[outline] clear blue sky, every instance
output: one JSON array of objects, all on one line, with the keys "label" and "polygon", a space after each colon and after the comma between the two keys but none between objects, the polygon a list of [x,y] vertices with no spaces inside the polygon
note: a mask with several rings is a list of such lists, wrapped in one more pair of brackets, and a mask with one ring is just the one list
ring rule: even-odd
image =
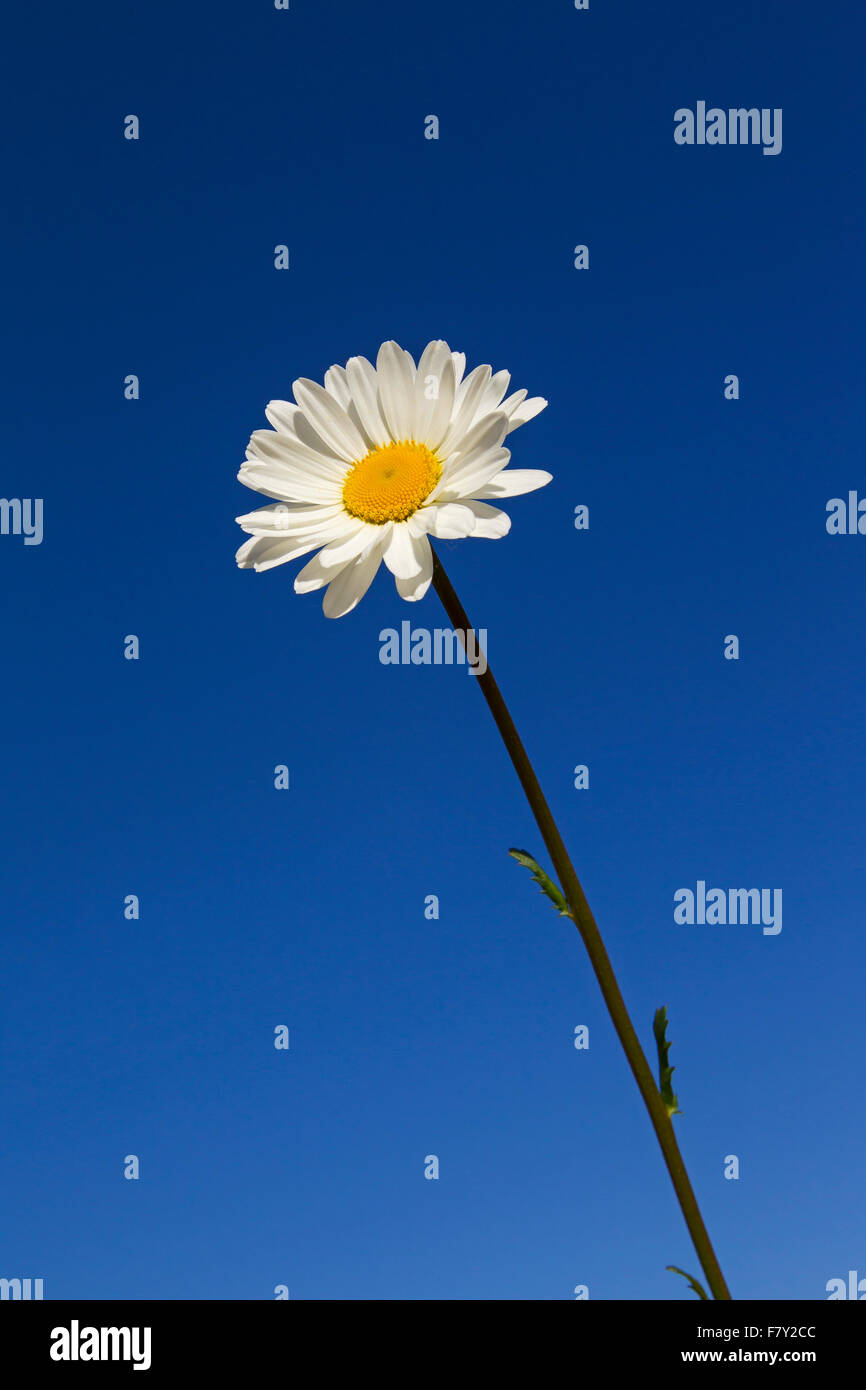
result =
[{"label": "clear blue sky", "polygon": [[[400,623],[445,625],[436,595],[405,605],[383,572],[356,612],[335,623],[291,587],[297,563],[260,575],[235,569],[236,515],[258,504],[235,474],[267,401],[392,337],[416,354],[436,336],[551,401],[543,415],[510,438],[515,466],[549,468],[553,484],[507,505],[515,524],[505,541],[449,543],[441,554],[477,626],[559,820],[648,1050],[654,1009],[668,1005],[684,1153],[734,1296],[823,1299],[827,1279],[866,1269],[864,1190],[864,536],[829,537],[826,500],[866,486],[863,456],[862,14],[854,5],[590,3],[407,4],[172,4],[18,7],[8,21],[3,83],[6,321],[4,497],[45,499],[43,544],[0,535],[4,603],[1,1275],[43,1277],[46,1297],[268,1299],[282,1282],[294,1298],[531,1299],[693,1297],[664,1265],[697,1266],[655,1142],[574,928],[556,917],[505,851],[541,843],[475,683],[464,670],[380,665],[378,631]],[[783,152],[675,145],[674,110],[697,104],[784,109]],[[783,889],[783,930],[674,923],[673,894],[697,884]],[[140,376],[141,400],[123,400],[126,374]],[[123,660],[125,635],[140,636],[140,661]],[[140,895],[141,919],[124,921],[125,895]],[[590,270],[572,268],[575,244],[590,246]],[[141,140],[123,139],[125,115],[140,116]],[[125,1155],[140,1156],[140,1181],[123,1179]],[[740,636],[740,660],[723,659],[725,635]],[[424,920],[425,895],[440,896],[440,920]],[[291,1028],[289,1052],[272,1047],[277,1024]],[[278,763],[290,766],[290,791],[272,787]],[[590,1026],[590,1050],[573,1049],[576,1025]],[[291,269],[273,269],[278,243],[290,246]],[[577,763],[590,766],[589,790],[572,787]],[[740,400],[723,399],[727,374],[739,375]],[[424,140],[426,115],[439,115],[440,140]],[[579,503],[591,508],[587,533],[572,526]],[[727,1154],[740,1158],[739,1181],[722,1177]]]}]

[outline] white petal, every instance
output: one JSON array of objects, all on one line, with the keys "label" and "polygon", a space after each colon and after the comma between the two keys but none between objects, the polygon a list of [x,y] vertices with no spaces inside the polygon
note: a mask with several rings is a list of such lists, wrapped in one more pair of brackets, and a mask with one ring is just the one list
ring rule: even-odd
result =
[{"label": "white petal", "polygon": [[[488,378],[490,367],[476,368],[483,374],[475,381],[475,373],[471,373],[460,389],[467,392],[458,396],[455,408],[455,417],[460,416],[455,432],[470,430],[471,426],[495,410],[504,410],[502,399],[508,389],[512,375],[502,370]],[[478,381],[484,382],[481,391],[478,391]]]},{"label": "white petal", "polygon": [[438,376],[444,367],[444,362],[451,359],[450,348],[444,340],[431,340],[424,349],[419,359],[416,374],[416,381],[420,380],[422,388],[424,377],[432,374]]},{"label": "white petal", "polygon": [[[317,463],[318,471],[329,470],[343,477],[346,471],[346,461],[334,453],[312,426],[298,405],[281,401],[271,401],[266,408],[266,416],[278,435],[277,443],[273,447],[272,452],[277,451],[281,448],[290,450],[293,457]],[[354,404],[349,402],[348,413],[359,429]],[[268,431],[256,431],[253,437],[267,435]]]},{"label": "white petal", "polygon": [[468,428],[474,423],[490,413],[503,410],[502,401],[510,381],[510,374],[506,371],[501,371],[491,376],[477,400],[472,414],[472,418],[464,417],[462,421],[462,428]]},{"label": "white petal", "polygon": [[513,393],[502,402],[499,408],[504,412],[510,416],[517,407],[526,398],[528,393],[526,389],[521,389]]},{"label": "white petal", "polygon": [[434,451],[438,451],[451,423],[456,385],[453,362],[450,355],[445,362],[438,380],[438,398],[430,402],[424,401],[424,406],[429,407],[428,411],[424,413],[419,409],[416,425],[416,438]]},{"label": "white petal", "polygon": [[293,465],[249,461],[242,465],[238,474],[239,481],[250,489],[285,502],[327,505],[337,505],[341,499],[341,488],[312,473],[305,473]]},{"label": "white petal", "polygon": [[[447,343],[437,340],[428,344],[420,358],[415,379],[415,409],[414,438],[433,447],[442,439],[450,419],[453,396],[453,364]],[[431,432],[430,426],[434,416],[439,420],[444,413],[446,417],[445,427],[439,429],[437,424]],[[443,401],[443,376],[448,367],[447,399]],[[431,436],[439,430],[435,441]]]},{"label": "white petal", "polygon": [[284,537],[258,536],[251,538],[242,544],[236,553],[236,560],[239,568],[254,568],[258,571],[264,571],[308,553],[322,544],[322,537],[318,536],[314,538],[289,536]]},{"label": "white petal", "polygon": [[545,398],[535,397],[524,401],[511,412],[508,428],[509,432],[533,418],[549,404]]},{"label": "white petal", "polygon": [[479,414],[485,414],[502,408],[501,403],[510,383],[510,373],[504,369],[492,375],[492,376],[483,394]]},{"label": "white petal", "polygon": [[483,538],[500,538],[506,535],[511,528],[511,518],[503,511],[479,501],[472,500],[462,504],[470,510],[475,518],[475,527],[472,533],[472,537]]},{"label": "white petal", "polygon": [[393,440],[410,439],[414,437],[415,412],[414,399],[415,367],[412,357],[395,342],[389,341],[381,345],[377,358],[378,400],[381,414]]},{"label": "white petal", "polygon": [[331,447],[316,430],[310,420],[300,408],[293,418],[292,425],[296,439],[302,447],[320,457],[326,457],[332,460],[334,464],[345,470],[347,461]]},{"label": "white petal", "polygon": [[344,510],[339,506],[294,506],[284,503],[278,503],[271,506],[261,508],[235,518],[236,522],[247,532],[254,535],[287,535],[314,534],[317,529],[330,525]]},{"label": "white petal", "polygon": [[271,400],[265,408],[266,417],[274,429],[294,437],[293,419],[299,409],[296,404],[281,400]]},{"label": "white petal", "polygon": [[492,478],[473,494],[478,498],[501,498],[525,494],[543,486],[552,481],[552,475],[543,470],[509,468]]},{"label": "white petal", "polygon": [[418,510],[412,517],[412,521],[429,533],[440,539],[457,539],[473,534],[476,523],[475,517],[469,507],[456,503],[446,503],[438,505],[434,504]]},{"label": "white petal", "polygon": [[[292,383],[296,401],[316,432],[336,455],[349,463],[363,456],[367,450],[361,435],[344,410],[331,395],[315,382],[302,378]],[[295,427],[300,428],[296,416]]]},{"label": "white petal", "polygon": [[460,383],[457,395],[458,405],[462,405],[469,397],[480,397],[492,377],[492,367],[488,364],[480,364],[469,373]]},{"label": "white petal", "polygon": [[479,403],[491,379],[491,369],[489,365],[483,365],[476,368],[460,384],[456,393],[452,422],[442,444],[443,451],[447,453],[464,448],[463,438],[469,434],[477,419]]},{"label": "white petal", "polygon": [[258,430],[252,434],[246,452],[247,459],[261,459],[267,462],[288,463],[299,467],[303,475],[313,474],[337,482],[343,480],[347,471],[345,463],[330,455],[301,442],[297,436],[278,431]]},{"label": "white petal", "polygon": [[346,538],[340,538],[322,548],[295,577],[295,592],[304,593],[320,588],[333,581],[342,570],[368,549],[380,548],[381,535],[377,534],[382,529],[362,524]]},{"label": "white petal", "polygon": [[426,593],[432,580],[433,566],[432,550],[425,535],[413,541],[417,557],[421,566],[420,574],[406,578],[399,576],[395,576],[395,584],[398,592],[403,599],[414,602],[420,600]]},{"label": "white petal", "polygon": [[429,502],[452,501],[478,496],[480,489],[492,478],[505,469],[510,457],[509,451],[503,448],[493,449],[478,448],[456,462],[442,478],[428,500]]},{"label": "white petal", "polygon": [[376,370],[366,358],[356,356],[350,359],[346,368],[348,382],[352,393],[352,399],[361,427],[369,445],[376,447],[388,442],[390,437],[388,429],[383,420],[378,402]]},{"label": "white petal", "polygon": [[395,577],[410,578],[415,577],[421,572],[422,566],[421,560],[416,551],[416,541],[406,523],[396,523],[383,549],[384,563]]},{"label": "white petal", "polygon": [[344,566],[325,568],[322,564],[320,558],[321,550],[296,574],[294,581],[294,590],[299,595],[314,591],[325,586],[334,580]]},{"label": "white petal", "polygon": [[432,340],[425,348],[418,362],[416,377],[423,384],[424,377],[431,374],[439,376],[443,369],[445,360],[450,360],[451,354],[448,344],[443,340]]},{"label": "white petal", "polygon": [[444,476],[446,476],[467,457],[474,452],[497,448],[502,445],[508,427],[508,417],[498,411],[476,422],[460,441],[448,450],[446,440],[439,452],[446,458]]},{"label": "white petal", "polygon": [[351,394],[345,369],[338,365],[333,365],[324,375],[324,387],[327,392],[334,397],[342,408],[348,412]]},{"label": "white petal", "polygon": [[382,527],[371,525],[362,521],[346,531],[343,536],[327,545],[319,555],[323,569],[332,571],[330,577],[333,578],[336,571],[374,545],[381,544],[384,538]]},{"label": "white petal", "polygon": [[452,352],[452,359],[454,363],[455,373],[455,379],[458,385],[462,380],[465,371],[466,361],[466,357],[464,353],[458,352]]},{"label": "white petal", "polygon": [[369,552],[347,565],[329,585],[323,598],[323,611],[326,617],[335,619],[345,615],[355,607],[369,587],[381,563],[380,547],[376,546]]}]

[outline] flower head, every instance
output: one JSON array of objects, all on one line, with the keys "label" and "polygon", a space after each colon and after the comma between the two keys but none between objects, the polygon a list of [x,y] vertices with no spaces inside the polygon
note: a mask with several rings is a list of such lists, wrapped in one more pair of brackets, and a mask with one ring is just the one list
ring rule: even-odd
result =
[{"label": "flower head", "polygon": [[236,553],[238,567],[264,570],[316,551],[294,580],[298,594],[326,587],[323,606],[326,617],[337,618],[354,609],[383,561],[394,576],[399,594],[411,602],[423,597],[432,579],[432,552],[428,538],[503,537],[510,528],[510,518],[490,502],[534,490],[552,480],[545,471],[507,469],[511,453],[502,445],[507,434],[539,413],[548,402],[521,389],[506,398],[510,375],[481,365],[464,377],[465,357],[437,339],[426,347],[417,366],[410,354],[393,341],[381,345],[375,367],[362,356],[328,370],[322,386],[303,377],[293,383],[295,403],[271,401],[265,413],[273,429],[254,431],[238,476],[244,485],[277,501],[236,519],[249,538]]}]

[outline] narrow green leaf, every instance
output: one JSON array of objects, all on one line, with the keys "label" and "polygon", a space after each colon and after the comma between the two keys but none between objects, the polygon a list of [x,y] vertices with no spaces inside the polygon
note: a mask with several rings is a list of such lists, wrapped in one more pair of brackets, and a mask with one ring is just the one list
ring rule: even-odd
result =
[{"label": "narrow green leaf", "polygon": [[689,1284],[702,1300],[709,1301],[709,1297],[699,1282],[689,1274],[675,1266],[667,1266],[666,1269],[670,1271],[675,1272],[687,1280]]},{"label": "narrow green leaf", "polygon": [[512,847],[508,852],[520,864],[530,869],[533,879],[539,884],[541,892],[547,896],[560,915],[573,917],[563,894],[559,888],[544,871],[533,857],[526,852]]},{"label": "narrow green leaf", "polygon": [[678,1105],[678,1099],[672,1088],[672,1076],[675,1069],[668,1064],[668,1055],[672,1044],[666,1040],[667,1017],[665,1005],[656,1011],[653,1024],[653,1030],[657,1045],[659,1069],[659,1089],[670,1117],[681,1112]]}]

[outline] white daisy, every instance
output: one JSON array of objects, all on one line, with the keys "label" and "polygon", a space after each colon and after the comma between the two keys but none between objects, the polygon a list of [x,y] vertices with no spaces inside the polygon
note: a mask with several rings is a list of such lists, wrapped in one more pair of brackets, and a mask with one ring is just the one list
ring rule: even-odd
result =
[{"label": "white daisy", "polygon": [[399,594],[410,602],[424,597],[432,579],[432,552],[428,536],[500,538],[510,530],[510,518],[489,501],[529,492],[552,480],[546,471],[506,469],[511,453],[502,445],[507,434],[539,413],[548,402],[520,390],[505,398],[511,374],[483,365],[464,376],[465,356],[434,340],[425,349],[417,366],[409,353],[391,340],[380,347],[375,367],[362,356],[327,371],[323,386],[302,377],[293,384],[295,403],[271,401],[265,413],[273,429],[254,431],[238,476],[244,485],[277,501],[236,519],[249,538],[236,553],[238,566],[262,571],[317,550],[295,578],[295,592],[302,593],[325,587],[324,615],[335,619],[351,611],[363,597],[382,561],[394,576]]}]

